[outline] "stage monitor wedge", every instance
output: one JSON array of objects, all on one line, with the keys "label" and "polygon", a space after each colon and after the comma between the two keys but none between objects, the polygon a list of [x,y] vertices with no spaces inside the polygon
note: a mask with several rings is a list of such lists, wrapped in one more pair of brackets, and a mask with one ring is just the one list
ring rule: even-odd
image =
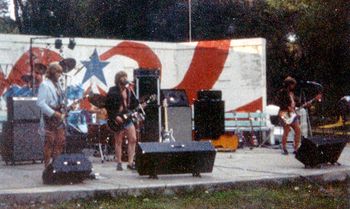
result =
[{"label": "stage monitor wedge", "polygon": [[316,167],[327,163],[336,164],[344,148],[348,142],[350,142],[349,138],[346,136],[334,136],[330,137],[316,136],[315,137],[303,138],[301,145],[298,150],[295,157],[307,167]]},{"label": "stage monitor wedge", "polygon": [[153,178],[157,178],[157,175],[162,174],[177,174],[192,173],[193,176],[198,176],[202,173],[208,173],[212,172],[216,155],[216,151],[210,142],[182,142],[160,143],[150,142],[152,143],[138,143],[136,154],[136,168],[139,175],[148,175]]}]

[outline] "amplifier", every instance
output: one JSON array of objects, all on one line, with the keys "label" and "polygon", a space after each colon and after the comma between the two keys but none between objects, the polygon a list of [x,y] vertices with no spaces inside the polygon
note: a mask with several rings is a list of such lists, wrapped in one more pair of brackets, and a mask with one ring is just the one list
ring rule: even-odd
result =
[{"label": "amplifier", "polygon": [[222,92],[219,90],[201,90],[197,92],[197,96],[198,100],[204,100],[208,101],[209,100],[220,101],[222,98]]},{"label": "amplifier", "polygon": [[43,153],[44,141],[38,133],[40,125],[39,122],[7,122],[2,125],[4,125],[2,136],[1,144],[1,153],[2,157],[6,164],[10,162],[13,166],[16,162],[23,161],[37,161],[35,160],[43,161]]},{"label": "amplifier", "polygon": [[36,104],[37,98],[35,97],[9,97],[7,100],[7,105],[8,113],[7,111],[8,117],[8,121],[39,121],[40,119],[40,109]]}]

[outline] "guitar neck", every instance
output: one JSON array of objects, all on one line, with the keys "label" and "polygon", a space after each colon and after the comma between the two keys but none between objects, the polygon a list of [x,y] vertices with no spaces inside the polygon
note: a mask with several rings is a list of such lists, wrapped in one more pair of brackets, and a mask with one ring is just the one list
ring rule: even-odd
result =
[{"label": "guitar neck", "polygon": [[168,126],[168,117],[167,108],[165,105],[164,110],[164,120],[165,124],[164,122],[165,130],[165,131],[169,131]]},{"label": "guitar neck", "polygon": [[300,108],[304,108],[311,104],[317,100],[318,99],[314,98],[310,100],[303,104]]}]

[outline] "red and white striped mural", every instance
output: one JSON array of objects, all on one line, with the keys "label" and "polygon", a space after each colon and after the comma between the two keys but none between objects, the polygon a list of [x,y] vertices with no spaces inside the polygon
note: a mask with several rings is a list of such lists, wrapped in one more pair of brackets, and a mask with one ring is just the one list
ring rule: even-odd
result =
[{"label": "red and white striped mural", "polygon": [[[226,111],[235,110],[249,111],[264,110],[266,103],[266,65],[265,40],[261,38],[230,40],[203,41],[187,43],[149,42],[102,39],[96,39],[74,38],[77,44],[73,50],[67,47],[68,38],[63,38],[63,49],[57,50],[54,46],[55,38],[35,38],[32,43],[34,63],[41,63],[45,65],[53,61],[59,61],[65,58],[74,58],[77,63],[75,69],[69,72],[68,85],[82,85],[85,90],[103,94],[113,85],[115,73],[120,70],[125,70],[131,79],[135,68],[161,69],[161,88],[167,89],[172,88],[185,89],[191,103],[196,97],[196,92],[201,89],[210,89],[221,90],[225,101]],[[31,36],[0,34],[0,95],[4,94],[12,85],[25,85],[21,78],[24,74],[30,74],[30,60],[29,52]],[[2,111],[5,108],[2,101]]]}]

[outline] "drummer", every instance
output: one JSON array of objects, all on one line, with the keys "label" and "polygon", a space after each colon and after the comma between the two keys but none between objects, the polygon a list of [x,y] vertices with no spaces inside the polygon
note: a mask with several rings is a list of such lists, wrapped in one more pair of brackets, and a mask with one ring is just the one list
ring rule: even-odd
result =
[{"label": "drummer", "polygon": [[[41,83],[42,83],[46,70],[46,66],[40,63],[34,64],[33,75],[29,74],[26,74],[21,76],[19,84],[16,83],[12,84],[4,94],[3,96],[6,100],[8,97],[23,96],[36,96],[38,92],[38,88]],[[33,79],[35,87],[34,91],[34,93],[32,89]],[[20,84],[20,83],[24,83],[25,84]]]}]

